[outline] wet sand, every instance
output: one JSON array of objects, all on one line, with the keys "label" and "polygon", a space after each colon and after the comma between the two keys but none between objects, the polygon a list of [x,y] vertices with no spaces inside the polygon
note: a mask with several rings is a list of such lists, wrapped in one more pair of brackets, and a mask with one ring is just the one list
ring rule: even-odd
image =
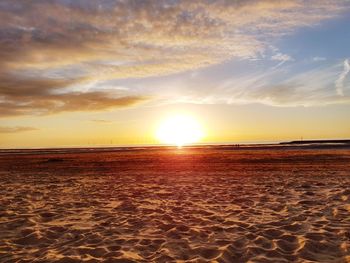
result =
[{"label": "wet sand", "polygon": [[210,147],[206,148],[170,149],[131,149],[85,153],[69,150],[59,153],[43,152],[0,153],[0,262],[254,262],[350,262],[350,148],[330,149],[279,148],[244,149]]}]

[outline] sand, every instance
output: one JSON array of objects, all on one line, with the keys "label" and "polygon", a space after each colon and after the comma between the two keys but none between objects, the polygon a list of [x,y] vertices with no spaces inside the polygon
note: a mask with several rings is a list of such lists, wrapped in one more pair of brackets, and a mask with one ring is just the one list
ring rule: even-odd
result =
[{"label": "sand", "polygon": [[63,153],[41,152],[0,153],[0,262],[254,262],[350,262],[350,149],[253,149],[214,148],[172,149],[142,149],[84,153],[68,150]]}]

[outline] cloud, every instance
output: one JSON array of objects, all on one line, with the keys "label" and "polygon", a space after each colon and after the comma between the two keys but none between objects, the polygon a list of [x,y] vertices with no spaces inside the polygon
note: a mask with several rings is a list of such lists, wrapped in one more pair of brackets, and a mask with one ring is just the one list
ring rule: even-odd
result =
[{"label": "cloud", "polygon": [[335,82],[336,90],[337,94],[340,96],[344,96],[344,82],[346,78],[350,71],[350,68],[349,61],[347,58],[343,63],[343,70],[341,74],[339,76]]},{"label": "cloud", "polygon": [[281,36],[298,28],[315,24],[324,19],[332,17],[339,13],[344,5],[343,1],[306,1],[290,0],[281,2],[277,1],[171,1],[102,1],[98,2],[90,0],[79,1],[29,1],[3,0],[0,7],[1,58],[6,58],[6,66],[12,69],[31,69],[41,70],[49,68],[59,74],[71,74],[64,69],[75,69],[75,74],[99,77],[113,77],[118,78],[146,76],[171,73],[204,66],[235,57],[244,58],[253,58],[260,55],[266,48],[266,38]]},{"label": "cloud", "polygon": [[113,122],[109,120],[99,119],[95,119],[90,121],[96,123],[107,124],[111,123]]},{"label": "cloud", "polygon": [[67,90],[62,91],[62,87],[73,85],[80,80],[46,79],[25,79],[4,77],[0,83],[0,117],[5,117],[21,115],[44,115],[64,112],[83,111],[95,111],[106,110],[114,108],[131,106],[149,100],[146,96],[126,96],[117,91],[113,92],[99,91],[89,91],[83,92]]},{"label": "cloud", "polygon": [[326,61],[327,59],[325,57],[321,57],[315,56],[317,57],[313,57],[312,60],[316,62],[322,61]]},{"label": "cloud", "polygon": [[279,63],[273,68],[275,69],[282,65],[286,62],[290,61],[294,61],[294,59],[290,56],[286,54],[283,54],[279,52],[277,53],[271,57],[271,60],[279,61]]},{"label": "cloud", "polygon": [[286,54],[278,53],[274,55],[270,58],[273,60],[286,62],[287,61],[293,61],[294,59],[290,56]]},{"label": "cloud", "polygon": [[0,7],[0,17],[1,57],[6,59],[6,66],[13,69],[32,69],[41,70],[49,68],[57,74],[69,75],[73,68],[76,74],[101,78],[115,78],[138,77],[167,74],[214,64],[234,57],[243,58],[254,58],[261,55],[267,47],[266,38],[275,38],[291,32],[297,28],[316,24],[320,21],[338,14],[344,6],[344,1],[309,1],[289,0],[281,2],[277,1],[171,1],[102,1],[98,2],[90,0],[80,1],[28,1],[4,0]]},{"label": "cloud", "polygon": [[23,115],[45,115],[65,112],[84,111],[99,111],[131,106],[149,100],[145,97],[130,96],[116,97],[111,97],[110,94],[101,92],[91,92],[87,93],[71,92],[72,93],[58,94],[53,94],[41,95],[40,97],[30,96],[20,97],[24,100],[15,100],[0,102],[0,117],[5,117]]},{"label": "cloud", "polygon": [[16,133],[30,131],[35,131],[39,129],[32,127],[16,126],[18,127],[1,127],[0,125],[0,133]]},{"label": "cloud", "polygon": [[[349,7],[348,1],[312,0],[308,1],[294,0],[281,1],[265,0],[210,1],[164,0],[145,1],[45,0],[1,0],[0,5],[0,116],[47,114],[72,111],[93,111],[110,109],[123,106],[130,106],[149,99],[142,89],[138,91],[110,87],[106,90],[99,90],[98,83],[114,80],[160,76],[198,69],[233,59],[242,59],[253,60],[264,56],[273,41],[293,32],[300,27],[312,26],[338,15]],[[275,54],[274,59],[283,63],[291,58],[283,54]]]},{"label": "cloud", "polygon": [[[272,68],[267,65],[259,67],[254,63],[245,66],[245,71],[238,72],[231,71],[226,74],[222,73],[219,79],[214,79],[209,76],[208,72],[200,73],[205,79],[198,80],[189,78],[177,86],[185,86],[181,90],[177,91],[171,82],[164,85],[173,88],[175,93],[181,94],[175,102],[180,103],[219,104],[247,104],[256,103],[274,106],[286,106],[290,107],[299,106],[322,106],[330,104],[346,104],[350,103],[350,94],[342,96],[335,94],[334,89],[334,79],[339,77],[339,64],[324,64],[316,68],[308,61],[304,61],[304,64],[298,64],[292,63],[282,68]],[[164,91],[164,100],[171,104],[173,95],[167,96],[168,91]],[[155,82],[150,85],[157,85]]]}]

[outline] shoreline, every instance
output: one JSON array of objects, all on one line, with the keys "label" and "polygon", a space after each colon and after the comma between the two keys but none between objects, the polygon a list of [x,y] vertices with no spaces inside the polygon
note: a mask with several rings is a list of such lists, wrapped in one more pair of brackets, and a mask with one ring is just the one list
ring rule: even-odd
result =
[{"label": "shoreline", "polygon": [[9,149],[11,148],[0,149],[0,155],[9,154],[37,154],[70,153],[88,153],[111,152],[118,152],[150,150],[177,150],[181,151],[181,150],[204,149],[202,150],[210,149],[233,150],[255,150],[278,149],[282,150],[286,149],[290,150],[297,149],[312,149],[310,150],[319,149],[350,149],[350,140],[307,140],[303,141],[294,141],[270,143],[252,144],[215,144],[193,145],[186,145],[181,147],[165,145],[134,146],[107,146],[85,147],[70,147],[38,148],[23,148]]}]

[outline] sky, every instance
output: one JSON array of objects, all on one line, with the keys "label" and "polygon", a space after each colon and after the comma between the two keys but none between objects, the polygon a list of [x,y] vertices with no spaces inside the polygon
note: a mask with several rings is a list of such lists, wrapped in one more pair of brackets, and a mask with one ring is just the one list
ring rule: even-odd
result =
[{"label": "sky", "polygon": [[350,0],[289,0],[283,1],[265,0],[204,0],[200,1],[162,0],[153,1],[71,0],[1,0],[0,5],[0,148],[154,144],[160,143],[155,136],[158,126],[170,116],[181,114],[191,116],[199,122],[205,133],[201,143],[230,143],[276,141],[303,139],[331,139],[350,138]]}]

